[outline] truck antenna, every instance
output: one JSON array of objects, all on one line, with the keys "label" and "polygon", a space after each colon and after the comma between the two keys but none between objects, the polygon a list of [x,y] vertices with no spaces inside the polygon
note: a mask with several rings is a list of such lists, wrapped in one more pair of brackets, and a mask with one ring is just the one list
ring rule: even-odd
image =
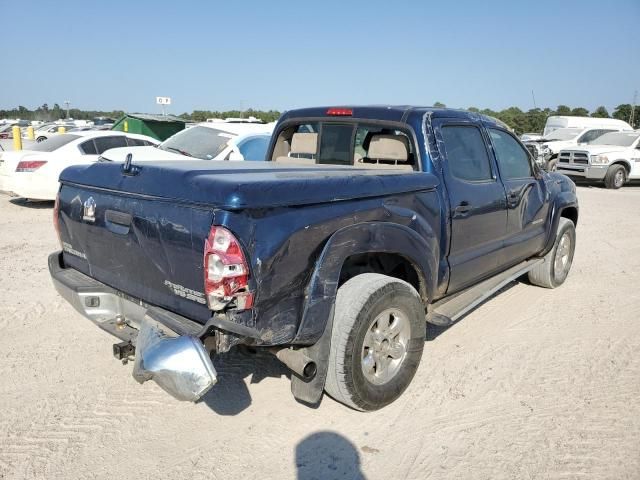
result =
[{"label": "truck antenna", "polygon": [[629,121],[629,123],[633,129],[634,126],[634,122],[635,112],[637,100],[638,91],[636,90],[635,89],[632,105]]}]

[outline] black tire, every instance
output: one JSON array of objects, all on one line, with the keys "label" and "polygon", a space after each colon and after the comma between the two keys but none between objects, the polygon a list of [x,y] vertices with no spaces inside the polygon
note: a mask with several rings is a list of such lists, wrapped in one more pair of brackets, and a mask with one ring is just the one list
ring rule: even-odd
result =
[{"label": "black tire", "polygon": [[623,165],[616,164],[609,167],[605,176],[604,182],[606,189],[618,189],[623,186],[627,179],[627,172]]},{"label": "black tire", "polygon": [[[567,277],[571,267],[575,250],[576,238],[575,226],[572,221],[566,218],[560,218],[555,242],[552,250],[545,255],[543,263],[538,265],[528,272],[529,281],[535,285],[547,288],[555,288],[563,284]],[[556,262],[560,250],[560,254],[564,253],[564,248],[559,245],[566,234],[569,242],[569,248],[567,252],[566,262]]]},{"label": "black tire", "polygon": [[[423,351],[426,331],[425,308],[417,291],[408,283],[395,278],[373,273],[365,273],[352,278],[339,288],[336,301],[325,391],[336,400],[356,410],[371,411],[379,409],[397,399],[409,385],[418,367]],[[388,319],[390,327],[384,331],[391,332],[391,326],[402,319],[404,341],[399,334],[393,338],[393,345],[404,342],[404,354],[392,368],[396,371],[382,384],[373,383],[364,373],[363,360],[364,351],[373,352],[373,349],[365,349],[365,337],[372,339],[367,333],[378,324],[378,318],[384,317],[387,310],[394,312]],[[375,355],[384,356],[384,361],[391,365],[394,361],[390,348],[388,353],[380,353],[377,349],[386,341],[389,348],[391,342],[384,340],[377,343]],[[376,376],[377,364],[376,368],[368,371],[368,375]]]},{"label": "black tire", "polygon": [[39,143],[46,140],[48,138],[41,136],[36,139],[36,142]]}]

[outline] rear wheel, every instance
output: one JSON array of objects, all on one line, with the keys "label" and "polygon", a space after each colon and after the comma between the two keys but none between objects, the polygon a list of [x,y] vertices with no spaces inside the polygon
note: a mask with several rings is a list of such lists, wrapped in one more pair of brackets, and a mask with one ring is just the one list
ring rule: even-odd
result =
[{"label": "rear wheel", "polygon": [[36,138],[36,142],[39,143],[46,140],[47,138],[43,136]]},{"label": "rear wheel", "polygon": [[377,410],[397,399],[409,385],[418,367],[424,346],[426,327],[424,306],[418,292],[407,282],[380,274],[368,273],[356,276],[340,287],[337,295],[332,334],[332,339],[325,390],[336,400],[355,409],[365,411]]},{"label": "rear wheel", "polygon": [[621,165],[617,164],[611,166],[608,170],[605,176],[604,182],[606,188],[611,189],[618,189],[622,187],[626,181],[627,174],[626,169]]},{"label": "rear wheel", "polygon": [[531,283],[546,288],[555,288],[561,285],[566,279],[572,264],[575,248],[576,235],[575,231],[575,227],[572,221],[566,218],[560,218],[554,246],[551,251],[546,254],[543,262],[529,271],[528,277]]}]

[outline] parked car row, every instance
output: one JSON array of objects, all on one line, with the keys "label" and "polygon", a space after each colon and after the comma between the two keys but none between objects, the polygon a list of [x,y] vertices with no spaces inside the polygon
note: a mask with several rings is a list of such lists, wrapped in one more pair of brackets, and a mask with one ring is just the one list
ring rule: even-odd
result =
[{"label": "parked car row", "polygon": [[[136,161],[201,159],[206,160],[264,160],[274,124],[220,122],[214,123],[205,122],[179,132],[161,143],[149,136],[118,131],[84,130],[90,127],[78,127],[63,134],[55,133],[26,150],[0,153],[0,190],[17,196],[34,200],[54,200],[59,188],[58,180],[62,171],[72,165],[84,165],[100,161],[124,161],[130,152]],[[49,133],[47,126],[42,135]]]}]

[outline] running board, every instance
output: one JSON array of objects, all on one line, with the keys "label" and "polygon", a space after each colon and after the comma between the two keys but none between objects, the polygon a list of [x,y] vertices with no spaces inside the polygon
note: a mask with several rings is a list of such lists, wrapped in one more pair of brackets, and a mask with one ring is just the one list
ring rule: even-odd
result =
[{"label": "running board", "polygon": [[464,315],[490,297],[507,284],[526,273],[545,260],[538,258],[525,261],[480,283],[459,292],[436,302],[430,306],[429,311],[426,317],[427,322],[441,326],[447,326],[452,324],[458,320]]}]

